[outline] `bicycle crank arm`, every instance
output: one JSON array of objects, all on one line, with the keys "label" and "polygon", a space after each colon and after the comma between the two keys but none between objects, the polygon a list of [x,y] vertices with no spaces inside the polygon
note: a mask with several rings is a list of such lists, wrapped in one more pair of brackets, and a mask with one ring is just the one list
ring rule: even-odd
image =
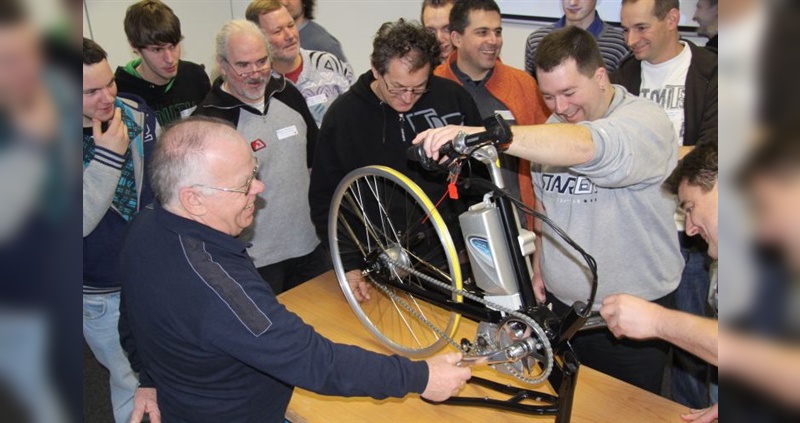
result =
[{"label": "bicycle crank arm", "polygon": [[535,342],[531,337],[523,341],[517,342],[501,350],[486,354],[464,357],[455,365],[459,367],[482,365],[494,365],[514,362],[526,357],[533,356],[538,360],[542,358],[540,355],[535,353],[536,349]]}]

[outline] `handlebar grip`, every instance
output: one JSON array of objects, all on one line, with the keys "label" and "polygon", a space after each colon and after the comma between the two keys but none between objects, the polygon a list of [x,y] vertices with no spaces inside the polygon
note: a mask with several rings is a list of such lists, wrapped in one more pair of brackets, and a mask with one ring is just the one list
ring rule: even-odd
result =
[{"label": "handlebar grip", "polygon": [[[435,170],[438,168],[436,163],[426,155],[422,144],[418,144],[407,149],[407,158],[412,161],[419,162],[423,167],[425,169],[429,171]],[[455,151],[453,147],[452,142],[448,142],[441,147],[439,151],[440,155],[440,158],[446,156]]]},{"label": "handlebar grip", "polygon": [[[487,131],[485,131],[463,137],[463,145],[459,144],[459,149],[466,147],[471,147],[489,141],[499,145],[506,144],[510,142],[513,136],[508,123],[498,113],[484,120],[483,124]],[[437,164],[425,154],[422,144],[418,144],[409,148],[407,152],[408,159],[419,163],[427,170],[436,170]],[[449,156],[454,153],[458,153],[453,145],[452,140],[442,146],[439,151],[440,158],[445,156]]]}]

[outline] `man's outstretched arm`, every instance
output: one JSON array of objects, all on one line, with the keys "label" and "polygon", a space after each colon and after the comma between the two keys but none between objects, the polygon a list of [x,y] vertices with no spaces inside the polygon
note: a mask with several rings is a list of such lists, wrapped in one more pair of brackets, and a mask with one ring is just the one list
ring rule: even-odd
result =
[{"label": "man's outstretched arm", "polygon": [[631,295],[623,294],[615,294],[605,298],[600,312],[606,321],[609,329],[617,337],[626,337],[634,339],[643,339],[660,338],[693,354],[713,365],[718,365],[718,326],[715,320],[665,308],[659,305]]}]

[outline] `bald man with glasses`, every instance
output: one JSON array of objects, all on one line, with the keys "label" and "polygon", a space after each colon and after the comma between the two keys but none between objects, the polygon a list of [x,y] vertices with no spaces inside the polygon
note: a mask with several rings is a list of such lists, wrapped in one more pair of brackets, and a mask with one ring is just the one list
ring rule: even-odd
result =
[{"label": "bald man with glasses", "polygon": [[[221,76],[215,81],[209,94],[196,110],[194,114],[220,118],[232,124],[247,141],[258,165],[251,177],[261,179],[270,189],[260,192],[253,206],[257,211],[255,223],[241,233],[240,238],[251,243],[248,251],[261,275],[271,286],[276,295],[329,270],[329,261],[316,235],[311,221],[308,200],[309,172],[318,130],[314,119],[301,93],[282,76],[273,76],[267,40],[259,27],[247,20],[234,20],[225,24],[216,36],[216,57]],[[227,192],[232,195],[248,193],[243,187],[205,187]]]}]

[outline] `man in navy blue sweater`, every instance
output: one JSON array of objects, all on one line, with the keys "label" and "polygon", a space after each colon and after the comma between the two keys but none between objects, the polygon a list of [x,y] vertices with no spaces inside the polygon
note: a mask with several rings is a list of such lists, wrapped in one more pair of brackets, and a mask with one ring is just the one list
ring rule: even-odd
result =
[{"label": "man in navy blue sweater", "polygon": [[470,370],[456,366],[461,354],[451,353],[417,363],[400,356],[384,356],[353,346],[335,344],[321,336],[278,302],[269,285],[261,278],[238,235],[253,222],[255,198],[266,188],[256,177],[258,165],[247,142],[226,122],[210,118],[193,117],[176,124],[163,134],[153,156],[151,182],[158,202],[141,212],[133,222],[122,249],[123,299],[120,332],[133,368],[140,373],[141,386],[132,422],[139,422],[143,411],[169,422],[282,422],[294,385],[326,395],[386,397],[399,397],[419,392],[425,398],[439,402],[458,392],[470,376]]}]

